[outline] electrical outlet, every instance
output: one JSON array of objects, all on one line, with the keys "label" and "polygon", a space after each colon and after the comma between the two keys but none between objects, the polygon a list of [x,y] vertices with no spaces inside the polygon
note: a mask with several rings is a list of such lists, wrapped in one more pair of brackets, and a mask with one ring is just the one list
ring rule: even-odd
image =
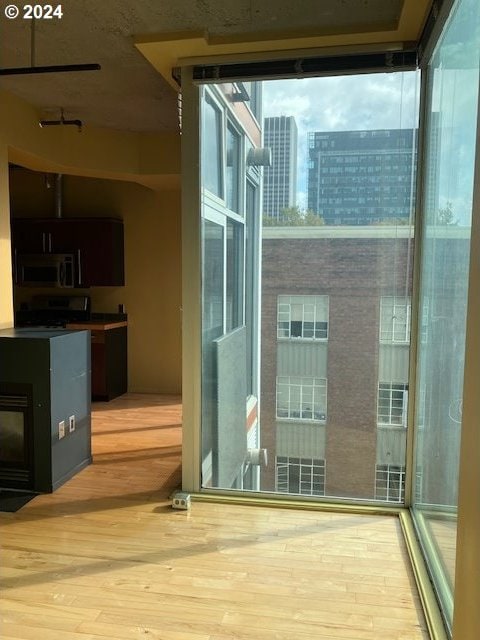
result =
[{"label": "electrical outlet", "polygon": [[62,421],[58,423],[58,435],[59,439],[62,439],[65,435],[65,421]]},{"label": "electrical outlet", "polygon": [[69,417],[69,431],[71,434],[74,430],[75,432],[76,424],[75,419],[75,415],[73,415]]},{"label": "electrical outlet", "polygon": [[175,509],[186,510],[190,510],[191,502],[191,495],[185,492],[177,491],[172,497],[172,507]]}]

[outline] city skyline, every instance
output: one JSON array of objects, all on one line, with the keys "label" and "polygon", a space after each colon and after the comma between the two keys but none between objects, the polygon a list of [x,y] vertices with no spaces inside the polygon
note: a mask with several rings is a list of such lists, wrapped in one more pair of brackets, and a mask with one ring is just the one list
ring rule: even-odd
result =
[{"label": "city skyline", "polygon": [[[319,131],[326,132],[343,131],[417,128],[418,107],[418,72],[404,72],[395,74],[379,74],[264,81],[263,86],[263,117],[286,116],[294,116],[298,131],[297,190],[297,205],[301,209],[307,209],[308,143],[308,133]],[[371,101],[378,105],[378,111],[372,116]]]}]

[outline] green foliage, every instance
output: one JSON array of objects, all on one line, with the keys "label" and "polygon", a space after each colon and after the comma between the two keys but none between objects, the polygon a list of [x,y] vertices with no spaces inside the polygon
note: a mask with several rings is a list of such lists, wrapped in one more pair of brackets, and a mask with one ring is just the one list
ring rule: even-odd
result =
[{"label": "green foliage", "polygon": [[442,225],[452,225],[456,224],[452,208],[452,202],[447,202],[446,206],[438,211],[437,216],[437,221],[436,219],[437,224]]},{"label": "green foliage", "polygon": [[458,224],[458,222],[455,218],[451,202],[447,202],[445,206],[437,211],[427,211],[426,216],[427,224],[433,225],[444,226],[454,226]]},{"label": "green foliage", "polygon": [[297,206],[282,209],[279,217],[267,216],[263,216],[263,226],[286,226],[290,227],[297,226],[320,226],[324,225],[323,217],[311,210],[302,210]]},{"label": "green foliage", "polygon": [[381,220],[382,221],[372,223],[373,226],[405,226],[409,224],[410,222],[408,218],[388,218]]}]

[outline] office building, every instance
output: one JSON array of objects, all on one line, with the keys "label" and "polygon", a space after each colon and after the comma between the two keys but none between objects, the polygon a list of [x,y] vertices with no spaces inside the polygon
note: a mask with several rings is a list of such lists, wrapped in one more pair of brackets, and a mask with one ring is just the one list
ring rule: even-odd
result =
[{"label": "office building", "polygon": [[264,146],[271,149],[272,161],[271,166],[264,168],[263,203],[263,215],[275,218],[281,218],[282,210],[296,205],[297,155],[297,141],[298,133],[294,116],[279,116],[264,118]]},{"label": "office building", "polygon": [[381,223],[385,221],[408,221],[411,215],[412,167],[415,156],[414,152],[415,136],[412,129],[387,129],[383,130],[322,132],[308,133],[309,157],[308,180],[308,207],[323,218],[326,224],[357,225]]}]

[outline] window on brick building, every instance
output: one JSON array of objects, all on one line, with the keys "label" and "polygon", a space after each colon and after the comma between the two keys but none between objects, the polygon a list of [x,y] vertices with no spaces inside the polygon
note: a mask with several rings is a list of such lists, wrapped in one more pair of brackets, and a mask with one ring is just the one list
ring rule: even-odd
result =
[{"label": "window on brick building", "polygon": [[402,297],[384,296],[380,302],[380,342],[409,343],[410,337],[411,315],[411,304],[409,298]]},{"label": "window on brick building", "polygon": [[408,389],[408,384],[402,383],[384,382],[380,382],[378,390],[377,421],[378,424],[406,427],[407,413]]},{"label": "window on brick building", "polygon": [[404,503],[405,478],[405,467],[396,465],[384,464],[376,464],[376,471],[375,499],[384,501]]},{"label": "window on brick building", "polygon": [[328,340],[328,326],[329,300],[328,296],[294,295],[291,296],[285,295],[278,296],[277,311],[277,338],[291,338],[309,340]]},{"label": "window on brick building", "polygon": [[321,496],[325,495],[325,459],[302,458],[282,456],[277,456],[275,469],[276,473],[276,491],[284,493]]},{"label": "window on brick building", "polygon": [[277,418],[281,418],[301,420],[314,421],[325,423],[326,419],[327,393],[327,380],[323,378],[304,377],[278,376],[276,388],[276,414]]}]

